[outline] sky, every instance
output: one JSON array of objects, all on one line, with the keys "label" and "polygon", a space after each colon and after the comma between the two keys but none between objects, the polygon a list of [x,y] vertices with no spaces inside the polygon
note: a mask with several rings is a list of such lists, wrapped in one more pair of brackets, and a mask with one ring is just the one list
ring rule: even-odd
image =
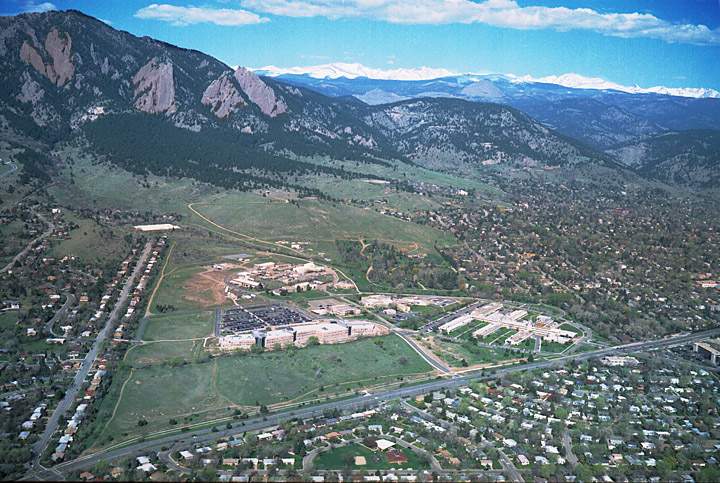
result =
[{"label": "sky", "polygon": [[506,73],[539,77],[573,73],[589,77],[598,77],[625,85],[720,88],[720,0],[226,0],[125,0],[121,1],[59,0],[44,2],[29,0],[3,0],[0,13],[6,14],[53,9],[77,9],[133,34],[146,35],[174,44],[203,51],[231,65],[291,67],[343,62],[383,69],[427,67],[444,68],[455,72]]}]

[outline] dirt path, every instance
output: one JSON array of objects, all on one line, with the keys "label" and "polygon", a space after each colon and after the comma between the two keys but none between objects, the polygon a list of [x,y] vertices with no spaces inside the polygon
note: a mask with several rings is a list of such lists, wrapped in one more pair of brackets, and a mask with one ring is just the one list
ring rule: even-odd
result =
[{"label": "dirt path", "polygon": [[158,290],[162,283],[165,276],[165,272],[172,254],[174,248],[177,243],[173,242],[169,249],[169,250],[159,276],[158,280],[148,301],[145,313],[145,317],[148,317],[152,315],[151,308],[155,297]]}]

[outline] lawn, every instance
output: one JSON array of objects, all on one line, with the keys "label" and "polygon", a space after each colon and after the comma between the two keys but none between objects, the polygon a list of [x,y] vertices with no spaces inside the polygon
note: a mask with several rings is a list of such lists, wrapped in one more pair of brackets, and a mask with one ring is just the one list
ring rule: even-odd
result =
[{"label": "lawn", "polygon": [[[408,449],[397,447],[397,449],[403,452],[408,459],[408,462],[397,464],[390,464],[384,452],[378,450],[374,451],[359,443],[352,443],[345,446],[337,447],[328,451],[319,454],[314,461],[314,468],[325,470],[364,469],[372,470],[396,468],[409,468],[417,470],[429,468],[429,464],[425,459]],[[362,466],[355,465],[354,460],[354,456],[363,456],[366,460],[366,464]]]},{"label": "lawn", "polygon": [[367,339],[340,345],[325,345],[275,353],[270,352],[260,355],[250,355],[217,359],[218,367],[218,386],[221,393],[239,404],[253,404],[258,400],[262,405],[300,397],[323,386],[331,392],[336,384],[357,389],[359,382],[360,386],[394,380],[400,376],[427,372],[431,369],[410,347],[397,336],[388,336],[380,338]]},{"label": "lawn", "polygon": [[146,341],[161,340],[175,340],[199,338],[209,336],[213,334],[214,326],[214,312],[210,311],[204,311],[200,312],[189,312],[162,314],[154,314],[149,319],[142,339]]},{"label": "lawn", "polygon": [[[197,413],[196,421],[229,415],[227,409],[242,406],[268,405],[291,400],[309,400],[330,394],[352,392],[364,387],[385,382],[396,382],[400,377],[429,372],[431,368],[399,337],[392,335],[379,338],[366,339],[340,345],[322,345],[280,352],[268,352],[260,354],[236,354],[180,365],[180,360],[195,359],[198,349],[186,342],[158,343],[132,350],[126,362],[135,367],[125,386],[114,416],[108,424],[108,430],[117,440],[125,438],[124,433],[136,435],[168,428],[171,417],[180,421],[183,417]],[[140,427],[137,422],[141,417],[151,424]],[[125,378],[113,382],[122,385]]]}]

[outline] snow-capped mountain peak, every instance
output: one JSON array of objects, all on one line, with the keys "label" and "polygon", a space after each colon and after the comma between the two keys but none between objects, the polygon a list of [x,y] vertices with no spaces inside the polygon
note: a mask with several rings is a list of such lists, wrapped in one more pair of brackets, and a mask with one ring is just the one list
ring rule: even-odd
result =
[{"label": "snow-capped mountain peak", "polygon": [[417,81],[431,80],[446,77],[458,77],[465,82],[475,82],[482,79],[504,78],[514,83],[547,83],[577,89],[612,90],[636,94],[661,94],[675,96],[697,98],[720,98],[720,92],[710,88],[652,86],[654,87],[627,86],[597,77],[589,77],[574,73],[536,77],[528,75],[476,73],[459,73],[448,69],[428,67],[383,69],[368,67],[359,63],[329,63],[311,66],[300,66],[284,68],[272,65],[251,69],[259,74],[273,77],[290,74],[307,76],[318,79],[335,79],[342,78],[353,79],[361,77],[380,80]]},{"label": "snow-capped mountain peak", "polygon": [[714,89],[707,88],[675,87],[656,86],[644,88],[637,85],[632,86],[628,86],[616,83],[597,77],[588,77],[575,73],[568,73],[556,76],[534,77],[528,75],[522,76],[507,75],[512,82],[521,83],[543,83],[559,85],[566,87],[580,89],[613,90],[636,94],[647,94],[652,93],[683,97],[704,98],[720,98],[720,92]]},{"label": "snow-capped mountain peak", "polygon": [[270,65],[254,69],[257,73],[270,76],[276,76],[287,74],[307,75],[311,77],[320,79],[325,78],[335,79],[343,77],[350,79],[361,77],[382,80],[427,80],[456,75],[458,74],[447,69],[426,67],[412,68],[380,69],[371,68],[358,63],[332,63],[312,66],[284,68]]}]

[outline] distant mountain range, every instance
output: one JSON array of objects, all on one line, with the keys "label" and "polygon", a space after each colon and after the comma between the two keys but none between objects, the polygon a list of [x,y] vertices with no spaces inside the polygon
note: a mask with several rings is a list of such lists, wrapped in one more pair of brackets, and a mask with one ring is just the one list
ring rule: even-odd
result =
[{"label": "distant mountain range", "polygon": [[720,124],[720,99],[713,97],[683,97],[657,93],[630,93],[609,89],[572,88],[556,84],[524,81],[502,75],[463,75],[424,80],[395,80],[358,77],[317,78],[312,74],[280,74],[274,78],[299,86],[307,87],[329,96],[353,96],[366,103],[374,105],[421,97],[442,97],[507,104],[525,112],[551,128],[601,150],[654,135],[675,130],[698,129],[716,129]]},{"label": "distant mountain range", "polygon": [[358,63],[331,63],[312,66],[283,68],[271,65],[252,69],[259,74],[276,77],[284,75],[305,75],[317,79],[336,79],[340,78],[353,79],[364,77],[369,79],[382,80],[417,81],[456,77],[479,78],[504,78],[516,83],[531,83],[554,84],[560,86],[579,89],[610,90],[635,94],[650,93],[683,97],[704,98],[720,98],[720,92],[714,89],[706,88],[671,87],[659,86],[644,88],[637,86],[627,86],[595,77],[588,77],[573,73],[568,73],[556,76],[534,77],[528,75],[520,76],[512,74],[487,74],[469,73],[461,74],[447,69],[426,67],[381,69],[371,68]]},{"label": "distant mountain range", "polygon": [[[43,153],[59,142],[73,142],[132,171],[187,176],[230,187],[279,183],[300,172],[327,172],[350,177],[352,173],[303,161],[307,155],[382,164],[390,160],[420,164],[432,169],[466,172],[491,166],[574,166],[580,164],[618,166],[616,160],[626,161],[630,145],[671,132],[715,128],[720,120],[720,99],[679,97],[567,88],[553,84],[519,82],[500,76],[458,76],[427,80],[387,80],[358,77],[316,78],[306,74],[265,77],[240,66],[234,69],[206,54],[123,32],[76,11],[0,17],[0,140]],[[653,155],[630,166],[658,178],[665,165]],[[686,162],[701,151],[694,149],[684,158],[676,155],[674,163]],[[718,161],[710,156],[705,164],[711,171]],[[659,167],[642,171],[645,162]],[[691,175],[680,181],[695,184]]]}]

